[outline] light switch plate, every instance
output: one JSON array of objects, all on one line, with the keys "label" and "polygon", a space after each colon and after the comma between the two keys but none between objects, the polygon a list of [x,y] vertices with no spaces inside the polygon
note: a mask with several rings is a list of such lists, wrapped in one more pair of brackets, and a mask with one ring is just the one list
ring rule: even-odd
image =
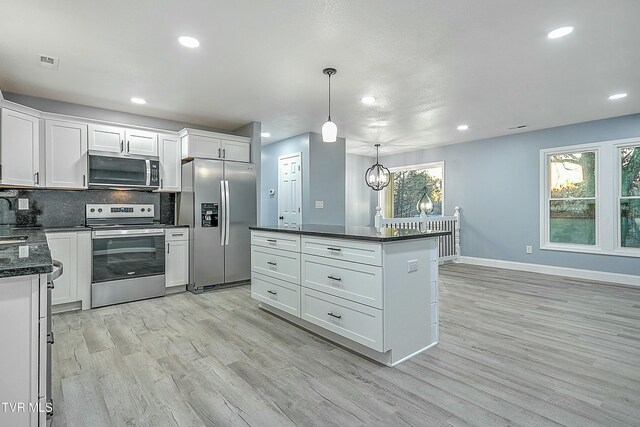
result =
[{"label": "light switch plate", "polygon": [[533,251],[532,246],[526,246],[526,253],[528,254],[532,254]]},{"label": "light switch plate", "polygon": [[324,202],[322,201],[315,201],[315,208],[318,209],[323,209],[324,206]]},{"label": "light switch plate", "polygon": [[408,263],[408,271],[409,273],[418,271],[418,260],[414,259],[415,260],[409,260]]},{"label": "light switch plate", "polygon": [[18,201],[18,210],[28,210],[29,208],[29,199],[27,198],[19,198]]}]

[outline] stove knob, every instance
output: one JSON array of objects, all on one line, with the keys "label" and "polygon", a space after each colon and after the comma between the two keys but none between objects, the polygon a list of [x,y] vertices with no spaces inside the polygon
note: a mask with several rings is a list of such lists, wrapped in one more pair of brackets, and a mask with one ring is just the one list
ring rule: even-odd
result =
[{"label": "stove knob", "polygon": [[99,208],[98,211],[100,214],[102,212],[102,208]]},{"label": "stove knob", "polygon": [[141,211],[144,212],[145,210],[145,208],[141,208]]},{"label": "stove knob", "polygon": [[91,213],[95,212],[95,210],[96,209],[92,208],[90,210]]}]

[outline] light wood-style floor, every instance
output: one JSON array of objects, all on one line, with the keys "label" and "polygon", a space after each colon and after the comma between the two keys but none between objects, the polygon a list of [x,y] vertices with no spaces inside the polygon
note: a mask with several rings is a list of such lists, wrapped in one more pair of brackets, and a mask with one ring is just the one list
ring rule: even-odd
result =
[{"label": "light wood-style floor", "polygon": [[384,426],[415,425],[542,426],[546,425],[603,426],[640,425],[640,290],[557,277],[464,265],[450,265],[441,269],[441,342],[435,349],[395,368],[387,368],[357,356],[257,308],[246,286],[198,295],[188,293],[54,317],[55,330],[53,392],[55,411],[54,426],[144,425],[149,426],[195,426],[380,425]]}]

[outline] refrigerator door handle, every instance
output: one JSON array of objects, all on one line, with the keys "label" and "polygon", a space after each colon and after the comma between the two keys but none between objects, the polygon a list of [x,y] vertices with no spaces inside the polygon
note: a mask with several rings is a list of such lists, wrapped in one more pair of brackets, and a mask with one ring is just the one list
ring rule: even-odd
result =
[{"label": "refrigerator door handle", "polygon": [[226,199],[225,186],[225,182],[223,179],[220,183],[221,205],[221,215],[222,217],[220,222],[221,226],[220,241],[220,245],[223,246],[225,245],[226,237]]},{"label": "refrigerator door handle", "polygon": [[230,225],[230,202],[229,198],[230,196],[229,185],[229,181],[225,179],[225,194],[226,198],[225,207],[226,208],[225,215],[225,245],[229,245]]}]

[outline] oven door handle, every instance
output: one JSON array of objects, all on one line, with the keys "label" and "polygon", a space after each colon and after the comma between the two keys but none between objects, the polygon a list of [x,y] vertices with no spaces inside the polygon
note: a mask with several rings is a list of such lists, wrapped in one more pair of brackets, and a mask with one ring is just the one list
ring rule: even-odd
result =
[{"label": "oven door handle", "polygon": [[128,237],[151,236],[165,236],[165,230],[147,229],[149,230],[144,229],[142,230],[101,230],[93,231],[92,236],[93,239],[122,238]]}]

